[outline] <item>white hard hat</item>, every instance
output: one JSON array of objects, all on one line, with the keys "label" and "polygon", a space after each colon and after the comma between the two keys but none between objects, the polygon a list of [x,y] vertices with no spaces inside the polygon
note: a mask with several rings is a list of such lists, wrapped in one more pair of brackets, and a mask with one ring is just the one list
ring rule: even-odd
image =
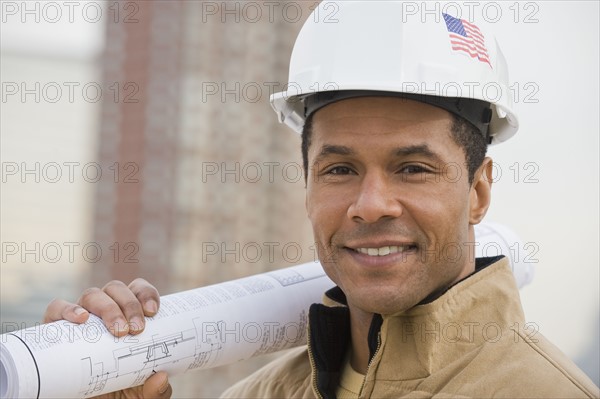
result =
[{"label": "white hard hat", "polygon": [[[483,33],[477,25],[441,12],[439,16],[431,15],[407,15],[401,1],[345,1],[333,2],[323,1],[309,17],[298,35],[291,57],[288,82],[284,91],[271,95],[271,104],[281,121],[300,134],[314,98],[318,98],[315,110],[331,102],[361,95],[391,95],[411,98],[442,107],[470,121],[487,135],[490,143],[502,142],[514,135],[518,128],[518,121],[514,112],[510,93],[506,61],[494,37],[488,33]],[[485,109],[474,114],[472,104],[485,104]]]}]

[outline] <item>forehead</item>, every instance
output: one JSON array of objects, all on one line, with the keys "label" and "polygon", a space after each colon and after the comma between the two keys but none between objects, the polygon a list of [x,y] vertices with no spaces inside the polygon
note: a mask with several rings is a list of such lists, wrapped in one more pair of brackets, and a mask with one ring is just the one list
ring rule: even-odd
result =
[{"label": "forehead", "polygon": [[411,100],[391,97],[363,97],[344,100],[328,105],[315,113],[313,121],[311,142],[317,146],[334,142],[353,142],[357,145],[371,147],[394,145],[412,145],[416,142],[425,142],[430,146],[447,146],[453,142],[449,134],[452,122],[451,114],[441,108]]}]

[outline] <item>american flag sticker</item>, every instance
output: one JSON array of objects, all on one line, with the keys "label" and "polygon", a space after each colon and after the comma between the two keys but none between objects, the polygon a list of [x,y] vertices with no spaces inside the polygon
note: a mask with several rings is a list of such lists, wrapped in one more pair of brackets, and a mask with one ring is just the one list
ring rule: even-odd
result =
[{"label": "american flag sticker", "polygon": [[484,36],[478,27],[474,24],[464,20],[455,18],[447,14],[443,13],[443,15],[449,35],[452,50],[465,53],[471,57],[487,64],[492,68],[487,50]]}]

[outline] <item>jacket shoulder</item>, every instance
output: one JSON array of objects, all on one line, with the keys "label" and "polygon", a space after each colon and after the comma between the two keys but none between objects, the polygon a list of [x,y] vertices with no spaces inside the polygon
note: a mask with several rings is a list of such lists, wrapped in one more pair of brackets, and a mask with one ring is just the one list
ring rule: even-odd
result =
[{"label": "jacket shoulder", "polygon": [[600,397],[600,391],[585,373],[557,347],[541,334],[532,335],[531,331],[526,331],[522,328],[514,330],[514,338],[522,344],[517,346],[524,355],[520,358],[522,369],[531,369],[530,375],[539,377],[528,383],[537,386],[539,390],[544,386],[552,389],[553,396],[562,397],[575,396],[595,398]]},{"label": "jacket shoulder", "polygon": [[302,347],[291,349],[275,360],[271,362],[229,388],[222,394],[221,398],[296,398],[313,397],[311,382],[311,369],[307,346]]},{"label": "jacket shoulder", "polygon": [[[495,393],[499,396],[508,396],[551,398],[597,398],[600,394],[599,390],[586,374],[577,367],[565,354],[542,335],[522,328],[516,329],[511,328],[511,333],[503,337],[499,342],[487,344],[481,354],[482,358],[494,365],[487,381],[490,385],[495,387]],[[497,385],[498,380],[503,383]]]}]

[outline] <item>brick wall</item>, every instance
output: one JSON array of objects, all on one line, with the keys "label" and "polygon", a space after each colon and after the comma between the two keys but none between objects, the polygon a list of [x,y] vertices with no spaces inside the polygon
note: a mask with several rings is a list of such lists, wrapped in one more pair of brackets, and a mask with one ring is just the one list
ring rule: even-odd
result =
[{"label": "brick wall", "polygon": [[[279,91],[287,80],[288,61],[295,37],[313,2],[281,2],[267,6],[258,2],[253,10],[243,2],[222,3],[193,1],[180,2],[137,1],[136,22],[108,21],[107,46],[102,62],[105,83],[119,82],[122,98],[105,100],[102,109],[99,160],[106,167],[119,163],[121,181],[101,183],[96,194],[95,239],[103,247],[118,245],[120,250],[117,258],[105,257],[93,268],[91,284],[100,286],[111,279],[129,281],[138,276],[145,277],[166,293],[227,280],[313,259],[312,239],[304,208],[304,182],[299,175],[301,162],[299,138],[278,123],[268,103],[269,91]],[[182,376],[174,380],[177,397],[213,397],[267,360],[257,359],[234,366],[201,372],[196,377]]]}]

